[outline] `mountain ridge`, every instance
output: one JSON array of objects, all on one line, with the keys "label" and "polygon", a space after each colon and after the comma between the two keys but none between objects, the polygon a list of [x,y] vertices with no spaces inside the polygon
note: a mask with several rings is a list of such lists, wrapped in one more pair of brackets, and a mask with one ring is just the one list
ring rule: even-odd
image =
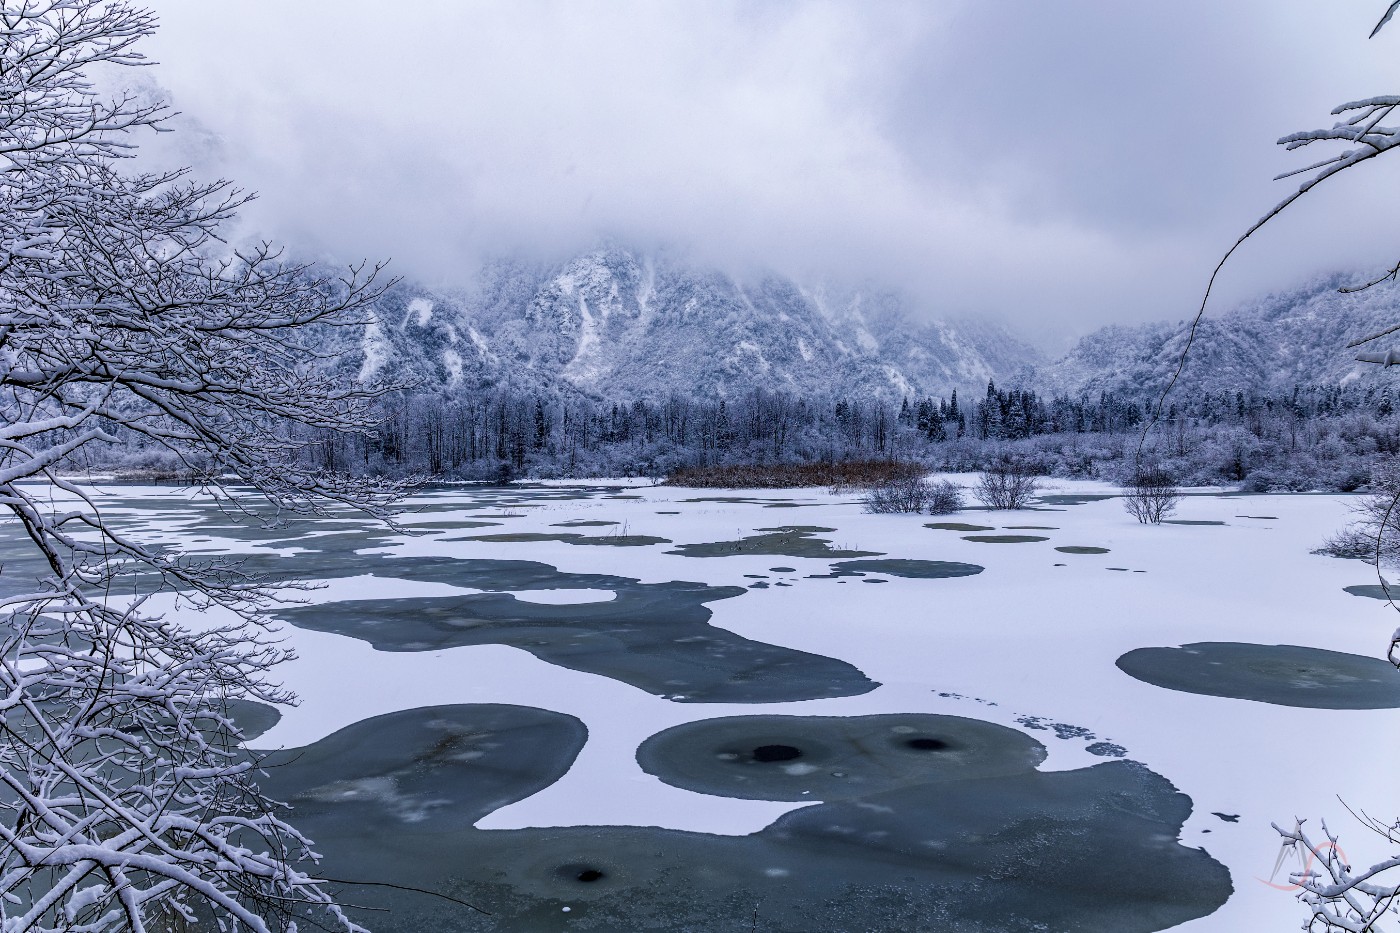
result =
[{"label": "mountain ridge", "polygon": [[744,281],[716,270],[610,247],[591,251],[554,267],[506,260],[486,264],[470,287],[440,291],[405,281],[392,286],[376,304],[376,320],[365,328],[358,345],[341,348],[361,379],[391,368],[400,376],[410,375],[429,391],[453,392],[500,385],[628,400],[678,394],[727,397],[758,388],[801,394],[873,396],[892,400],[982,386],[1042,357],[1002,325],[976,320],[917,321],[900,295],[876,289],[840,291],[803,285],[771,272]]},{"label": "mountain ridge", "polygon": [[[880,288],[838,290],[769,273],[742,278],[669,258],[608,246],[553,265],[500,259],[485,264],[467,288],[433,289],[406,280],[392,286],[375,305],[375,320],[339,349],[342,369],[362,379],[387,371],[428,391],[451,395],[502,388],[627,401],[668,395],[731,398],[757,388],[803,396],[874,397],[898,404],[902,399],[983,391],[988,381],[1034,390],[1044,395],[1158,397],[1181,363],[1188,323],[1109,324],[1084,335],[1059,359],[1048,359],[1001,324],[975,319],[922,320],[909,300]],[[1182,369],[1177,391],[1286,393],[1296,385],[1327,385],[1385,378],[1380,367],[1356,362],[1346,343],[1400,321],[1400,287],[1389,282],[1353,295],[1337,291],[1354,278],[1333,273],[1202,318]]]}]

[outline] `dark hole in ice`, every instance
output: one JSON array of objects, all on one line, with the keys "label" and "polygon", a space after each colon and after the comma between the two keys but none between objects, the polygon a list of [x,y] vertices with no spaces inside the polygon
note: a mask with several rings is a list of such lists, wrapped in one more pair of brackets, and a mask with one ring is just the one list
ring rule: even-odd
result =
[{"label": "dark hole in ice", "polygon": [[760,762],[773,762],[794,760],[802,755],[801,751],[797,748],[789,745],[777,744],[757,746],[752,753],[753,759]]},{"label": "dark hole in ice", "polygon": [[758,800],[833,801],[914,785],[1032,771],[1045,757],[1043,745],[1017,730],[966,718],[928,714],[888,714],[858,717],[739,716],[695,721],[670,728],[642,742],[636,757],[642,769],[670,785],[701,793]]},{"label": "dark hole in ice", "polygon": [[[296,817],[326,856],[326,873],[449,893],[492,914],[484,921],[393,888],[370,888],[356,897],[380,933],[439,933],[478,930],[555,933],[574,928],[728,933],[737,927],[803,933],[1074,930],[1078,933],[1152,933],[1205,915],[1222,905],[1232,891],[1229,873],[1203,850],[1175,843],[1193,805],[1163,778],[1130,762],[1115,761],[1067,772],[1039,772],[1044,749],[1018,730],[956,717],[910,714],[857,717],[729,717],[677,726],[645,742],[638,761],[691,755],[675,766],[721,768],[736,790],[790,787],[792,794],[738,794],[811,803],[746,836],[730,836],[631,826],[586,826],[505,830],[477,830],[482,815],[534,793],[566,774],[587,737],[582,722],[557,713],[506,706],[449,706],[399,712],[356,724],[309,747],[272,753],[265,792],[296,805]],[[813,769],[733,768],[714,758],[716,749],[730,748],[744,757],[787,734]],[[452,754],[422,766],[444,735],[481,736],[478,758]],[[902,742],[944,736],[968,755],[910,755]],[[995,879],[995,897],[969,896],[969,879]]]},{"label": "dark hole in ice", "polygon": [[920,751],[941,751],[950,746],[941,738],[933,738],[922,737],[918,738],[913,738],[903,743],[912,748],[916,748]]}]

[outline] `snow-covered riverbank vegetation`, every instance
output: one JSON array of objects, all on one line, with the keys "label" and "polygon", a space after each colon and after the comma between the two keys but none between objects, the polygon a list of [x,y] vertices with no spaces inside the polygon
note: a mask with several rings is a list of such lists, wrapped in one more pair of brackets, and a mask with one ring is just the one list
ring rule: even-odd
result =
[{"label": "snow-covered riverbank vegetation", "polygon": [[[911,398],[907,403],[865,399],[802,398],[782,392],[754,391],[732,400],[699,400],[673,396],[659,402],[609,403],[502,391],[462,397],[400,395],[383,409],[384,421],[365,435],[318,434],[302,454],[306,465],[330,471],[476,480],[605,476],[691,477],[701,485],[717,482],[714,468],[732,469],[729,485],[767,485],[773,466],[809,464],[814,475],[836,461],[916,461],[931,470],[978,471],[1009,452],[1038,474],[1058,477],[1121,480],[1130,478],[1152,400],[1108,394],[1096,398],[1042,397],[1030,391],[991,389],[972,403],[958,398]],[[1400,452],[1400,415],[1387,387],[1302,387],[1283,395],[1177,392],[1147,433],[1145,450],[1184,486],[1231,485],[1247,490],[1354,490],[1370,483],[1374,466]],[[124,446],[69,461],[74,468],[178,471],[181,467],[162,447],[136,439]]]}]

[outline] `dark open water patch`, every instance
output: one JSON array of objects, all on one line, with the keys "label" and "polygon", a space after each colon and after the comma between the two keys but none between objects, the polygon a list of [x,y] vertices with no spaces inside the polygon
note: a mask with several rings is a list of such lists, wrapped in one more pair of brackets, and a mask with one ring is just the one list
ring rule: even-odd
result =
[{"label": "dark open water patch", "polygon": [[1028,535],[969,535],[963,537],[963,540],[982,543],[1029,543],[1047,541],[1048,537]]},{"label": "dark open water patch", "polygon": [[617,521],[576,519],[552,524],[551,527],[602,527],[619,525]]},{"label": "dark open water patch", "polygon": [[926,523],[924,527],[937,530],[945,530],[961,532],[971,532],[992,531],[996,530],[994,526],[987,526],[971,524],[951,522],[939,522],[937,523]]},{"label": "dark open water patch", "polygon": [[[1347,586],[1343,588],[1347,594],[1385,601],[1389,601],[1393,596],[1386,593],[1386,588],[1379,584]],[[1390,588],[1394,598],[1400,599],[1400,586],[1395,586]]]},{"label": "dark open water patch", "polygon": [[1122,671],[1149,684],[1189,693],[1249,700],[1285,706],[1325,709],[1373,709],[1400,708],[1400,671],[1382,659],[1301,646],[1206,642],[1181,646],[1138,648],[1123,655],[1115,662]]},{"label": "dark open water patch", "polygon": [[735,504],[766,504],[777,500],[740,496],[703,496],[678,500],[685,503],[712,503]]},{"label": "dark open water patch", "polygon": [[476,541],[494,543],[520,543],[559,542],[572,545],[631,547],[673,543],[668,539],[659,537],[642,535],[602,535],[588,536],[576,533],[525,533],[501,533],[438,539],[446,541]]},{"label": "dark open water patch", "polygon": [[879,686],[850,664],[832,658],[750,640],[711,624],[707,603],[744,594],[744,589],[681,581],[653,584],[614,575],[562,573],[548,563],[430,558],[371,560],[372,555],[357,555],[341,573],[358,563],[380,574],[491,590],[598,589],[612,591],[614,600],[561,606],[518,600],[507,591],[455,596],[354,600],[285,608],[278,615],[295,626],[357,637],[384,651],[428,651],[465,645],[504,644],[520,648],[551,664],[609,677],[659,696],[683,702],[780,702],[863,694]]},{"label": "dark open water patch", "polygon": [[815,537],[819,534],[834,532],[833,528],[817,526],[783,526],[775,528],[756,529],[762,533],[731,541],[683,544],[666,553],[694,557],[717,557],[743,555],[756,555],[829,558],[880,556],[879,552],[834,548],[829,540]]},{"label": "dark open water patch", "polygon": [[[444,707],[400,713],[361,722],[303,750],[278,753],[265,790],[296,808],[291,815],[324,855],[323,875],[426,887],[480,905],[491,917],[433,898],[380,888],[347,888],[345,901],[391,910],[357,917],[380,933],[623,931],[878,933],[933,931],[1020,933],[1047,929],[1099,933],[1149,933],[1213,913],[1232,892],[1228,872],[1204,852],[1175,842],[1192,804],[1163,778],[1135,763],[1115,761],[1072,772],[1036,772],[1032,754],[1020,770],[969,780],[931,780],[793,811],[755,834],[737,837],[639,827],[594,826],[514,830],[477,830],[471,825],[487,811],[545,787],[562,776],[583,742],[582,726],[569,716],[517,707]],[[773,765],[803,761],[784,741],[748,750]],[[924,716],[912,733],[890,733],[893,742],[935,739]],[[935,758],[947,750],[908,748],[907,755]],[[978,730],[975,736],[996,747],[1002,738]]]},{"label": "dark open water patch", "polygon": [[294,806],[299,821],[327,814],[355,814],[356,826],[344,828],[370,835],[418,825],[439,834],[464,830],[489,813],[547,787],[567,771],[586,741],[587,728],[575,717],[536,708],[494,704],[465,704],[422,708],[391,713],[360,721],[304,748],[268,752],[263,790]]},{"label": "dark open water patch", "polygon": [[484,527],[499,526],[501,522],[462,519],[457,521],[447,520],[439,520],[423,522],[404,522],[405,527],[413,531],[470,529]]},{"label": "dark open water patch", "polygon": [[268,704],[241,698],[224,701],[227,715],[234,723],[245,740],[253,740],[264,734],[280,721],[282,714],[278,708]]},{"label": "dark open water patch", "polygon": [[36,592],[41,589],[39,581],[50,576],[53,570],[42,557],[31,539],[23,531],[17,519],[0,522],[0,598]]},{"label": "dark open water patch", "polygon": [[1110,553],[1110,549],[1096,546],[1074,546],[1058,546],[1054,549],[1059,552],[1078,555],[1090,555]]},{"label": "dark open water patch", "polygon": [[1189,526],[1225,526],[1227,522],[1216,520],[1193,520],[1171,519],[1164,519],[1162,523],[1167,524]]},{"label": "dark open water patch", "polygon": [[831,570],[837,574],[881,573],[903,578],[936,579],[970,576],[980,573],[986,568],[974,564],[958,562],[905,559],[846,560],[831,565]]},{"label": "dark open water patch", "polygon": [[1038,497],[1036,501],[1048,505],[1077,505],[1117,498],[1116,494],[1052,494]]},{"label": "dark open water patch", "polygon": [[737,716],[686,723],[652,736],[638,749],[637,758],[643,770],[676,787],[707,794],[748,799],[788,801],[828,801],[867,796],[912,785],[1020,773],[1032,770],[1045,759],[1045,747],[1023,732],[976,720],[935,714],[896,714],[847,717]]}]

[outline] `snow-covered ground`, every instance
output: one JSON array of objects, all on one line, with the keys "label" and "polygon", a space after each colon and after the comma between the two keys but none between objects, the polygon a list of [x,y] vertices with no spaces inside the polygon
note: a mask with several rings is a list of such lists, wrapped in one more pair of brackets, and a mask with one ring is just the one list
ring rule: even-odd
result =
[{"label": "snow-covered ground", "polygon": [[[391,555],[532,560],[569,572],[613,574],[652,583],[680,580],[766,588],[710,603],[712,623],[754,640],[848,661],[882,686],[860,696],[764,705],[677,703],[602,676],[557,667],[516,648],[491,644],[423,652],[377,652],[362,640],[286,626],[283,635],[300,656],[280,670],[303,701],[256,743],[261,747],[305,745],[364,718],[391,711],[448,703],[511,703],[567,712],[587,724],[588,744],[563,780],[483,819],[481,828],[582,825],[650,825],[725,834],[752,833],[799,804],[718,798],[674,788],[643,772],[633,756],[644,739],[679,722],[744,714],[852,715],[927,712],[968,716],[1025,730],[1050,748],[1045,770],[1080,768],[1106,760],[1085,751],[1091,742],[1115,742],[1192,798],[1195,810],[1182,831],[1182,844],[1202,847],[1231,870],[1236,893],[1216,914],[1178,927],[1194,933],[1295,928],[1304,918],[1287,885],[1287,867],[1269,882],[1280,847],[1270,823],[1325,817],[1355,865],[1386,855],[1342,805],[1388,817],[1400,812],[1394,789],[1400,711],[1303,709],[1165,690],[1128,677],[1113,662],[1129,649],[1210,641],[1305,645],[1370,656],[1382,655],[1397,618],[1385,603],[1346,594],[1342,587],[1376,582],[1368,566],[1309,553],[1348,520],[1351,497],[1327,495],[1189,495],[1173,518],[1214,523],[1140,526],[1115,498],[1015,512],[968,511],[948,518],[864,514],[856,498],[817,491],[697,491],[619,482],[628,497],[538,498],[503,506],[451,505],[470,491],[432,491],[413,500],[433,510],[407,519],[432,524],[422,535],[367,538],[366,546]],[[702,558],[666,553],[674,546],[585,547],[561,541],[503,543],[459,540],[469,534],[521,532],[652,535],[680,544],[735,540],[765,528],[818,525],[834,547],[882,552],[888,557],[967,562],[987,568],[977,576],[910,580],[885,574],[825,579],[832,558],[747,555]],[[154,540],[197,539],[201,552],[261,550],[243,536],[200,531],[179,514],[179,494],[170,490],[122,488],[121,499],[141,498],[142,534]],[[346,577],[297,598],[313,601],[470,593],[459,587],[394,579],[388,562],[383,575]],[[926,524],[948,519],[1049,540],[1024,543],[983,543]],[[562,605],[610,599],[607,590],[526,591],[519,598]],[[1056,481],[1046,492],[1093,495],[1116,491],[1101,483]],[[499,521],[501,526],[454,531],[445,525],[456,519]],[[1108,547],[1106,554],[1063,554],[1059,546]],[[618,522],[606,527],[555,527],[573,520]],[[275,545],[295,567],[296,547],[279,539]],[[1083,727],[1060,739],[1049,724]]]}]

